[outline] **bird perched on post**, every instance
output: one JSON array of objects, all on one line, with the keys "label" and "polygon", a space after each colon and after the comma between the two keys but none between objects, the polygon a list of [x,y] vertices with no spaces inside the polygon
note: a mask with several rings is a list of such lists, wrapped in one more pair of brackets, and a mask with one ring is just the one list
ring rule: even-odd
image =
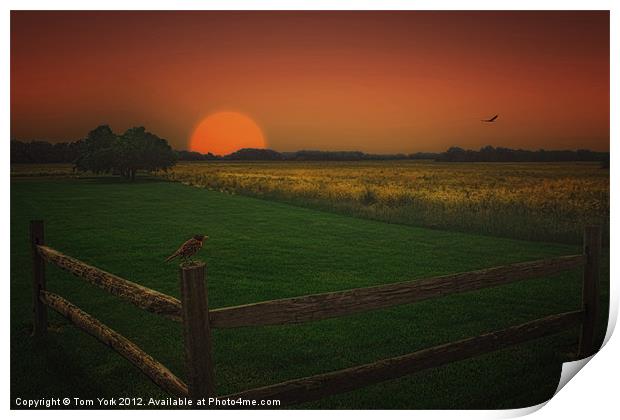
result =
[{"label": "bird perched on post", "polygon": [[202,247],[204,240],[208,239],[208,236],[204,235],[196,235],[191,238],[182,244],[176,251],[165,260],[166,263],[179,256],[183,262],[198,252]]}]

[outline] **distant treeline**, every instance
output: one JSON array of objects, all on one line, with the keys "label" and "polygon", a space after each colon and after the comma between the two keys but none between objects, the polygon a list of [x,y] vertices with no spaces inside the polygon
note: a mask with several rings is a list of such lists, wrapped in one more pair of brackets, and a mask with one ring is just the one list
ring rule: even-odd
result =
[{"label": "distant treeline", "polygon": [[368,154],[357,151],[319,151],[305,150],[293,152],[279,152],[269,149],[259,149],[245,148],[224,156],[216,156],[212,154],[202,154],[198,152],[186,151],[178,151],[179,161],[188,161],[219,160],[227,161],[232,160],[257,161],[346,161],[371,160],[393,160],[416,159],[438,159],[439,153],[393,154]]},{"label": "distant treeline", "polygon": [[[476,151],[453,147],[442,153],[427,153],[421,152],[410,154],[369,154],[358,151],[321,151],[305,150],[293,152],[279,152],[268,149],[255,149],[245,148],[224,156],[220,156],[190,151],[175,151],[179,161],[333,161],[395,160],[413,159],[422,160],[432,160],[444,162],[543,162],[566,161],[592,161],[609,162],[609,152],[598,152],[587,150],[539,150],[535,151],[487,146]],[[11,163],[75,163],[79,157],[80,149],[83,140],[69,143],[51,143],[47,141],[38,141],[26,142],[11,140]]]},{"label": "distant treeline", "polygon": [[178,151],[179,161],[224,160],[267,161],[351,161],[374,160],[403,160],[407,159],[420,160],[432,160],[444,162],[542,162],[565,161],[594,161],[609,162],[609,152],[596,152],[588,150],[579,150],[575,151],[567,150],[554,151],[550,150],[541,150],[535,151],[486,146],[477,151],[453,147],[442,153],[427,153],[421,152],[410,154],[369,154],[358,151],[317,151],[305,150],[294,152],[279,152],[268,149],[243,149],[222,157],[210,154],[204,155],[198,152]]},{"label": "distant treeline", "polygon": [[69,143],[51,143],[47,141],[37,141],[25,142],[12,140],[10,146],[10,159],[11,163],[71,163],[76,162],[79,157],[81,148],[82,140]]},{"label": "distant treeline", "polygon": [[609,152],[598,152],[582,149],[576,151],[568,150],[539,150],[535,151],[487,146],[477,151],[471,150],[467,150],[457,147],[451,147],[446,152],[440,153],[436,160],[448,162],[543,162],[566,161],[592,161],[609,162]]},{"label": "distant treeline", "polygon": [[169,145],[167,141],[148,131],[143,127],[133,127],[122,133],[114,133],[108,125],[101,125],[89,132],[85,138],[75,142],[54,144],[44,141],[21,142],[12,140],[10,153],[11,163],[72,163],[75,170],[83,172],[89,171],[96,174],[109,173],[122,176],[127,179],[134,180],[138,171],[147,171],[166,170],[174,165],[177,160],[177,155]]}]

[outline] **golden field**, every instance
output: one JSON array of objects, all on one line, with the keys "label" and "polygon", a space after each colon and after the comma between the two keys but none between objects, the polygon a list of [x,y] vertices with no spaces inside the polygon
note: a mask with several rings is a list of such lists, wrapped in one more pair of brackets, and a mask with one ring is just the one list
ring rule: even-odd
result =
[{"label": "golden field", "polygon": [[382,221],[527,239],[576,243],[580,241],[582,226],[594,223],[609,226],[609,170],[600,168],[599,163],[440,163],[425,161],[366,161],[361,162],[181,162],[167,172],[157,173],[164,178],[197,187],[282,201]]},{"label": "golden field", "polygon": [[11,177],[34,177],[38,176],[55,177],[77,176],[81,174],[74,171],[72,164],[64,163],[47,163],[45,164],[11,164]]},{"label": "golden field", "polygon": [[[192,186],[274,200],[388,222],[533,240],[570,243],[580,243],[582,227],[587,224],[601,224],[607,229],[609,225],[609,169],[601,169],[599,163],[442,163],[427,161],[364,161],[360,162],[180,162],[172,169],[155,173],[162,178]],[[74,172],[72,164],[13,164],[11,168],[11,177],[92,177],[87,173]]]}]

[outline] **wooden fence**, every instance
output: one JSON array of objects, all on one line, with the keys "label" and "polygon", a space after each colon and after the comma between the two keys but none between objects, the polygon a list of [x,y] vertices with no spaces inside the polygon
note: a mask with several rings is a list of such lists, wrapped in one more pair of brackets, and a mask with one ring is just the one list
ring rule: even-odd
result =
[{"label": "wooden fence", "polygon": [[[599,272],[601,248],[601,229],[597,226],[585,227],[583,254],[513,264],[469,272],[370,287],[282,299],[209,310],[204,263],[179,267],[180,300],[116,276],[45,246],[43,221],[32,221],[30,225],[33,261],[34,337],[45,336],[47,328],[47,306],[65,317],[76,326],[110,347],[132,363],[156,384],[171,395],[196,399],[216,396],[211,345],[211,329],[301,323],[346,315],[491,287],[528,279],[543,277],[583,266],[582,308],[574,311],[556,314],[504,329],[371,363],[217,397],[236,399],[278,399],[283,404],[294,404],[318,399],[494,351],[556,333],[581,324],[577,359],[596,353],[595,324],[598,316]],[[46,289],[45,262],[57,266],[145,310],[183,323],[187,384],[129,340],[63,298]]]}]

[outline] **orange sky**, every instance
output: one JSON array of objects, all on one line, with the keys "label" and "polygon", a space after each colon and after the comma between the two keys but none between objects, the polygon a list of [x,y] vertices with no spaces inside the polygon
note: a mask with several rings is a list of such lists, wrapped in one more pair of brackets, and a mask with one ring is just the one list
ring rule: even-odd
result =
[{"label": "orange sky", "polygon": [[[98,124],[109,123],[117,133],[137,124],[169,140],[176,149],[186,149],[193,131],[203,118],[217,111],[237,111],[251,117],[261,127],[268,147],[284,152],[301,149],[356,150],[378,153],[428,151],[441,151],[453,145],[476,149],[485,145],[526,148],[609,150],[609,12],[11,12],[11,137],[24,140],[41,139],[60,141],[79,139]],[[482,124],[480,119],[500,114],[496,124]]]}]

